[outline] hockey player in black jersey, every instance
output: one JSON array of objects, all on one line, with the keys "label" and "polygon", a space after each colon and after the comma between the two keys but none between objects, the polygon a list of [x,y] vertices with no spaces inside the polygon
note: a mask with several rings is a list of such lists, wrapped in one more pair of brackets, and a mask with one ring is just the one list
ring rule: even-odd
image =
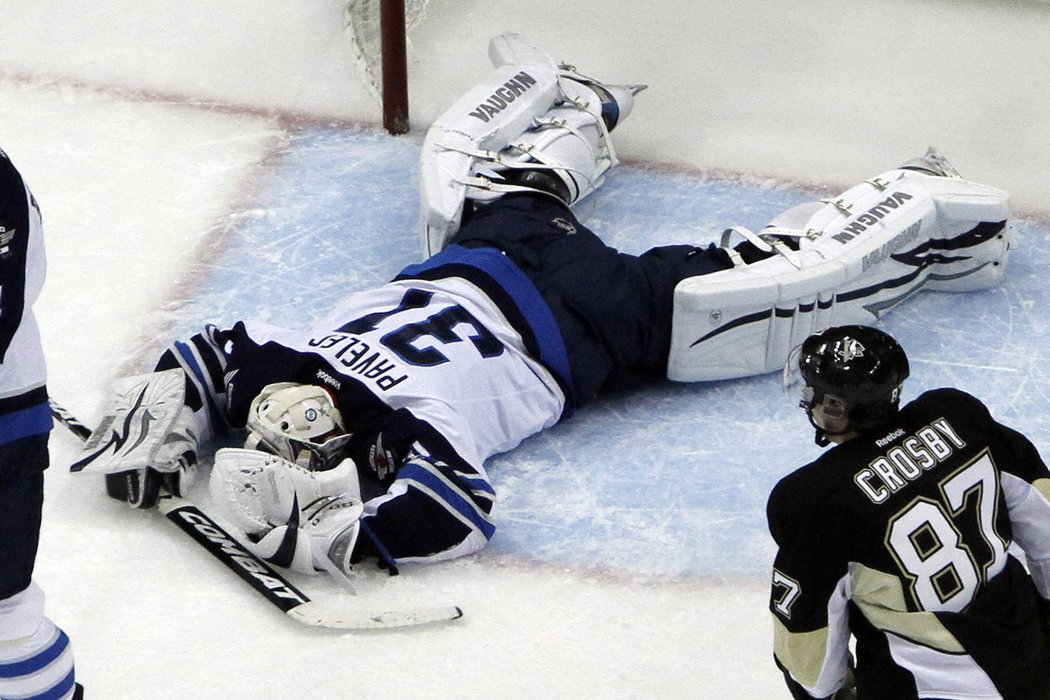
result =
[{"label": "hockey player in black jersey", "polygon": [[[768,501],[769,529],[778,546],[773,572],[770,608],[774,618],[775,657],[795,698],[984,698],[1031,699],[1050,698],[1050,640],[1047,615],[1050,596],[1050,473],[1033,444],[1018,432],[995,421],[978,398],[948,387],[929,391],[900,408],[901,387],[910,372],[905,352],[894,339],[872,326],[837,326],[807,338],[785,370],[801,376],[804,408],[816,430],[818,445],[836,444],[817,460],[780,480]],[[856,641],[856,666],[849,650],[851,634]]]},{"label": "hockey player in black jersey", "polygon": [[[627,117],[640,86],[608,86],[588,78],[513,35],[500,35],[489,44],[495,75],[466,94],[431,126],[421,151],[420,178],[426,260],[401,271],[386,285],[351,293],[324,318],[306,329],[281,329],[250,321],[207,330],[165,352],[152,374],[130,379],[118,389],[111,411],[73,468],[108,475],[109,494],[148,509],[166,491],[179,492],[198,452],[217,434],[247,435],[246,447],[217,450],[208,485],[226,523],[240,530],[267,561],[301,570],[345,571],[365,556],[391,564],[440,561],[476,552],[490,540],[496,527],[496,496],[485,469],[486,460],[570,415],[611,385],[638,379],[696,381],[761,373],[783,366],[793,330],[842,319],[872,319],[870,308],[888,308],[924,286],[961,291],[994,285],[1004,268],[1008,247],[1006,194],[961,178],[934,153],[860,184],[835,200],[790,211],[765,237],[733,228],[746,240],[738,245],[663,245],[636,257],[607,246],[577,218],[571,206],[596,189],[616,160],[609,133]],[[803,290],[807,299],[778,297]]]},{"label": "hockey player in black jersey", "polygon": [[0,149],[0,698],[79,698],[81,690],[75,683],[72,647],[66,634],[45,615],[44,592],[33,578],[40,533],[44,491],[44,472],[49,464],[48,440],[53,421],[49,412],[44,355],[32,307],[42,288],[45,270],[41,217],[36,201],[8,156]]}]

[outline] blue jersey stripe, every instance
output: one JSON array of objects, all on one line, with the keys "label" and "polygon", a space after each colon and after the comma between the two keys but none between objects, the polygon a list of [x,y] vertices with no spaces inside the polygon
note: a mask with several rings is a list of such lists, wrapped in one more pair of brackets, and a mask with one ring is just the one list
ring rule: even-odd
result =
[{"label": "blue jersey stripe", "polygon": [[[457,245],[449,245],[439,253],[424,262],[406,267],[396,279],[414,278],[435,279],[434,272],[445,266],[465,266],[482,272],[498,286],[515,306],[514,313],[507,314],[509,318],[521,318],[528,326],[527,333],[534,337],[539,360],[554,374],[563,386],[571,388],[573,384],[567,349],[561,332],[549,307],[534,285],[516,265],[498,250],[491,248],[468,248]],[[448,277],[461,276],[450,271]],[[494,303],[500,304],[500,299],[493,298]]]},{"label": "blue jersey stripe", "polygon": [[461,514],[478,530],[489,540],[495,532],[495,525],[486,518],[479,509],[477,505],[464,496],[463,492],[452,487],[445,480],[418,461],[412,461],[405,464],[398,473],[398,479],[417,483],[434,492],[445,503],[448,508]]},{"label": "blue jersey stripe", "polygon": [[58,630],[58,634],[49,647],[28,658],[8,663],[0,663],[0,678],[14,679],[34,674],[45,668],[59,658],[69,645],[69,639],[63,631]]},{"label": "blue jersey stripe", "polygon": [[487,479],[478,475],[470,475],[460,472],[456,472],[457,476],[472,487],[475,493],[481,492],[494,497],[495,491]]},{"label": "blue jersey stripe", "polygon": [[55,685],[46,691],[36,696],[32,696],[32,700],[60,700],[64,697],[74,688],[75,682],[75,670],[71,669],[67,675]]},{"label": "blue jersey stripe", "polygon": [[206,370],[199,364],[195,355],[193,346],[183,341],[176,341],[174,345],[183,361],[183,369],[188,369],[199,380],[202,393],[202,399],[208,410],[210,423],[214,426],[223,426],[224,420],[221,411],[216,403],[216,398],[213,393],[214,388],[210,381]]},{"label": "blue jersey stripe", "polygon": [[53,428],[53,420],[48,403],[43,403],[6,414],[0,415],[0,444],[5,444],[30,436],[48,433]]}]

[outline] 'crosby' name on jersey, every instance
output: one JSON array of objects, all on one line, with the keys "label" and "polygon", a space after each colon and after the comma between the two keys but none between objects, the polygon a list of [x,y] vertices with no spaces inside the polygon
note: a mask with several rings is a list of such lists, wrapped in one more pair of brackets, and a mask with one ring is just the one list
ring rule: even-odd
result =
[{"label": "'crosby' name on jersey", "polygon": [[[939,418],[899,442],[854,475],[853,481],[874,504],[880,504],[926,471],[947,459],[965,444],[945,418]],[[879,446],[895,442],[905,433],[901,428],[876,441]]]}]

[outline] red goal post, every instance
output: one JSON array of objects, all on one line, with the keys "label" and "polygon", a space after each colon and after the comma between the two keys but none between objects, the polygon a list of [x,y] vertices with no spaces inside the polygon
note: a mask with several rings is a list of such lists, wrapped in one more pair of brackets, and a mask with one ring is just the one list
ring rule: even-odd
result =
[{"label": "red goal post", "polygon": [[409,110],[407,60],[408,49],[407,32],[422,21],[428,0],[349,0],[345,11],[346,29],[356,63],[370,91],[382,104],[384,129],[393,134],[406,133],[409,129]]}]

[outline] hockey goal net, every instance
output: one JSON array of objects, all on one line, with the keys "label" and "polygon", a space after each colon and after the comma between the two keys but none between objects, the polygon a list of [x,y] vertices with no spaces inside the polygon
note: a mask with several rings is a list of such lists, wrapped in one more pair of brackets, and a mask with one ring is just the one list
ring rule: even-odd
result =
[{"label": "hockey goal net", "polygon": [[381,103],[383,110],[383,125],[391,134],[406,133],[409,128],[407,70],[408,32],[423,20],[428,0],[349,0],[345,12],[346,31],[357,67],[373,96]]}]

